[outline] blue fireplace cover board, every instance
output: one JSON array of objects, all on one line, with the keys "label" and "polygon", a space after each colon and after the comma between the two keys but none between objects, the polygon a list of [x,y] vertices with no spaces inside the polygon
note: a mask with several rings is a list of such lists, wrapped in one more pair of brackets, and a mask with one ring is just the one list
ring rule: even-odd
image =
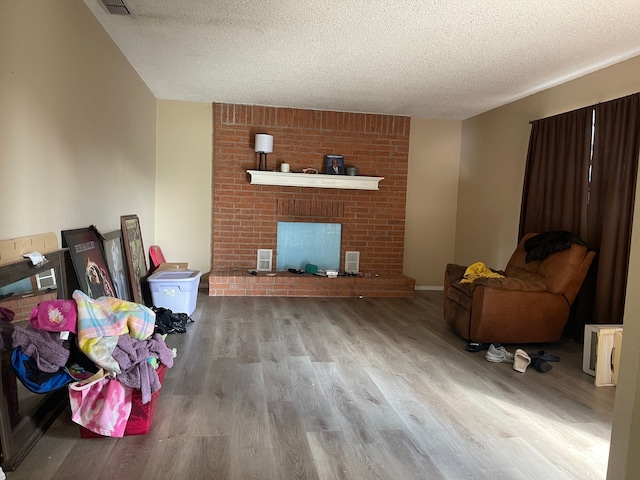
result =
[{"label": "blue fireplace cover board", "polygon": [[340,264],[341,233],[342,225],[338,223],[278,222],[276,261],[276,270],[282,271],[291,268],[298,270],[304,270],[306,264],[316,264],[319,270],[339,270]]}]

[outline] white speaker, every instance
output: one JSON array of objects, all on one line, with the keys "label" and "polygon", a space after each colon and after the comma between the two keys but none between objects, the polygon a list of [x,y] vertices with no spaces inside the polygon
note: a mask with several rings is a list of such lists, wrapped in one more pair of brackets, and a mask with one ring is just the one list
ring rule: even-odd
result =
[{"label": "white speaker", "polygon": [[359,271],[359,267],[360,251],[345,251],[345,259],[344,263],[345,267],[345,272],[351,274],[357,274]]},{"label": "white speaker", "polygon": [[272,249],[257,249],[257,262],[256,271],[272,271]]}]

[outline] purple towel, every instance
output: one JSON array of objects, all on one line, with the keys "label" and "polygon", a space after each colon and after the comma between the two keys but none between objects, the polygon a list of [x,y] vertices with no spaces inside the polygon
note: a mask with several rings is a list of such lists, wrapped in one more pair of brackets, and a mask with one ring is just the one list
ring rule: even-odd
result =
[{"label": "purple towel", "polygon": [[121,368],[121,373],[115,377],[124,385],[141,390],[142,403],[146,405],[151,399],[151,395],[162,387],[157,372],[148,360],[150,358],[156,358],[169,368],[173,366],[173,355],[171,351],[166,345],[160,334],[156,334],[147,340],[138,340],[126,334],[120,336],[112,355]]},{"label": "purple towel", "polygon": [[68,349],[63,346],[64,340],[60,339],[60,334],[41,330],[36,330],[30,327],[24,328],[19,326],[15,326],[12,336],[13,340],[13,348],[20,347],[23,353],[36,361],[39,370],[48,373],[55,373],[62,367],[66,365],[70,353]]}]

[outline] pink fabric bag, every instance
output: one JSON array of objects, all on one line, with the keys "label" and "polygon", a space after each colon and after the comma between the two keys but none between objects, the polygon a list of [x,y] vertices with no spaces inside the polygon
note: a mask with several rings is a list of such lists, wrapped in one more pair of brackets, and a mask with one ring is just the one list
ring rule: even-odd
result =
[{"label": "pink fabric bag", "polygon": [[40,302],[37,307],[33,308],[29,321],[30,324],[34,329],[55,332],[69,331],[73,333],[77,333],[77,306],[75,300],[58,299],[60,300],[51,300]]},{"label": "pink fabric bag", "polygon": [[119,381],[105,376],[103,369],[85,381],[70,383],[69,388],[69,396],[73,421],[91,431],[100,435],[114,437],[123,437],[132,406],[132,388],[122,385]]}]

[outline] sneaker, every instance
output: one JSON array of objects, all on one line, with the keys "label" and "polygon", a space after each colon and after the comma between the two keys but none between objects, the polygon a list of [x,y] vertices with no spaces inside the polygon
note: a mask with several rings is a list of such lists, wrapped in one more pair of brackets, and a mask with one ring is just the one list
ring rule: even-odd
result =
[{"label": "sneaker", "polygon": [[502,346],[498,342],[490,345],[485,356],[486,360],[491,362],[495,362],[514,363],[514,354],[509,352]]}]

